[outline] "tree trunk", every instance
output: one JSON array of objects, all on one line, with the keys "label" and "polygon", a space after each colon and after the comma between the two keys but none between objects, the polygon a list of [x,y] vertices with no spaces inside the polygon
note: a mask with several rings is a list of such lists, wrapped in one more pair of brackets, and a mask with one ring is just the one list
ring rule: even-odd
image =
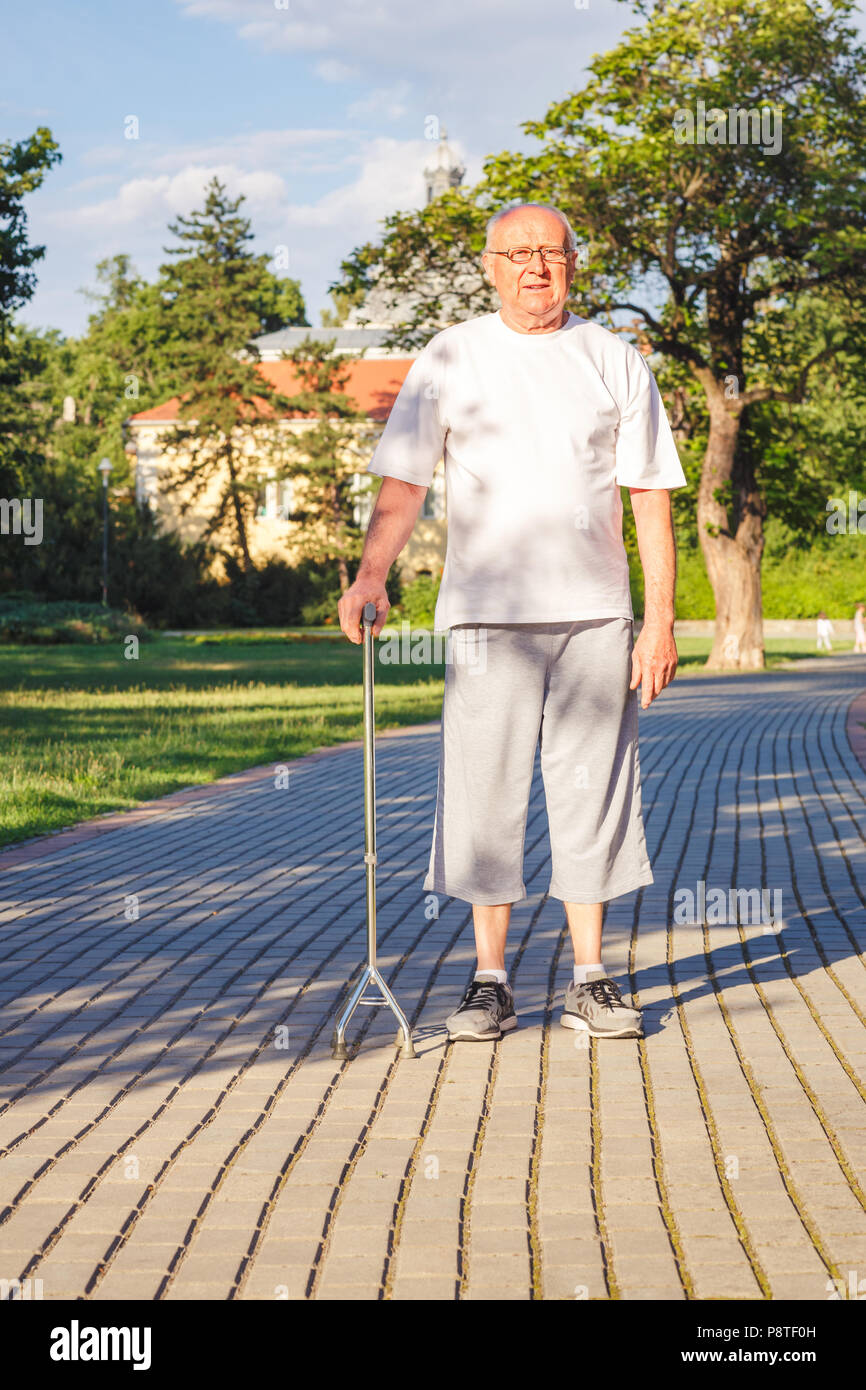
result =
[{"label": "tree trunk", "polygon": [[764,544],[763,523],[765,507],[756,486],[751,461],[743,456],[740,432],[742,410],[727,408],[716,387],[710,396],[710,430],[697,504],[698,532],[716,607],[715,636],[706,669],[726,670],[763,669],[764,661],[761,577],[761,561]]},{"label": "tree trunk", "polygon": [[[331,488],[331,508],[338,544],[343,520],[342,511],[342,500],[339,485],[335,482]],[[337,560],[341,593],[345,593],[350,586],[350,579],[348,565],[345,555],[338,551]]]},{"label": "tree trunk", "polygon": [[249,549],[246,525],[241,499],[239,494],[237,472],[231,452],[227,453],[227,464],[230,480],[230,487],[232,507],[234,514],[238,544],[242,554],[244,574],[248,574],[254,569]]}]

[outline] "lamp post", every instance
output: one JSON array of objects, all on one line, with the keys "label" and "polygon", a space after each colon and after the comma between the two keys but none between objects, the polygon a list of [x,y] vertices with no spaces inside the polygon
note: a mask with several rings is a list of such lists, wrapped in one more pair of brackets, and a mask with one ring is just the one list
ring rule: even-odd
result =
[{"label": "lamp post", "polygon": [[108,607],[108,510],[107,497],[108,477],[113,468],[108,458],[103,458],[97,467],[102,477],[103,493],[103,544],[102,567],[102,600],[103,606]]}]

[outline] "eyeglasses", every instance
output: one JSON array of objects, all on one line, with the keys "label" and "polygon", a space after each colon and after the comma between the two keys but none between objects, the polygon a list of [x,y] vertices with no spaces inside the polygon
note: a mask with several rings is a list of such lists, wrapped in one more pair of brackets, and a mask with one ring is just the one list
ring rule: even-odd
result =
[{"label": "eyeglasses", "polygon": [[549,246],[536,248],[520,247],[502,251],[487,250],[486,254],[507,256],[512,263],[521,264],[528,264],[538,251],[545,263],[565,263],[572,252],[563,248]]}]

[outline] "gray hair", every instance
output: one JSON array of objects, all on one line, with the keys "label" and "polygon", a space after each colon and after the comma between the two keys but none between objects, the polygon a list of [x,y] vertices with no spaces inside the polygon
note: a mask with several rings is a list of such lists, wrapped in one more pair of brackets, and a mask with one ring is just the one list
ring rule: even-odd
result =
[{"label": "gray hair", "polygon": [[499,210],[489,219],[486,228],[485,248],[489,247],[494,229],[500,221],[514,211],[532,208],[551,212],[561,219],[567,235],[567,249],[572,251],[577,249],[577,239],[566,215],[558,208],[551,205],[538,203],[516,203]]}]

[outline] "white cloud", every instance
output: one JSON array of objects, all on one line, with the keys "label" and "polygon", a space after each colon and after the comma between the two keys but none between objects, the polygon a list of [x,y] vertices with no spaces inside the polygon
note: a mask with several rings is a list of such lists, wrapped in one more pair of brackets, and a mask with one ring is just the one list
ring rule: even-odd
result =
[{"label": "white cloud", "polygon": [[355,22],[355,28],[367,24],[372,28],[387,23],[387,8],[383,5],[360,5],[351,0],[332,0],[325,6],[318,0],[176,0],[184,13],[193,18],[205,18],[235,24],[240,37],[273,50],[297,51],[323,49],[332,45],[345,22]]},{"label": "white cloud", "polygon": [[346,81],[358,75],[358,69],[336,59],[323,59],[314,66],[314,72],[325,81],[335,83]]},{"label": "white cloud", "polygon": [[294,226],[329,228],[339,233],[348,246],[374,234],[377,222],[395,209],[421,205],[424,195],[422,168],[425,154],[424,141],[400,141],[379,137],[370,142],[358,157],[357,174],[352,180],[328,192],[314,202],[295,204],[287,211]]},{"label": "white cloud", "polygon": [[355,101],[347,109],[347,114],[352,120],[360,116],[381,114],[390,119],[398,119],[407,113],[409,107],[405,104],[410,91],[410,84],[404,80],[391,86],[374,89],[367,97]]},{"label": "white cloud", "polygon": [[[241,163],[222,160],[223,146],[215,146],[207,159],[207,151],[199,150],[200,159],[189,159],[173,173],[157,172],[127,180],[109,197],[75,207],[65,206],[43,216],[59,225],[115,229],[127,226],[164,226],[167,219],[192,210],[200,202],[206,184],[215,176],[225,183],[232,197],[242,193],[249,203],[248,213],[286,221],[295,226],[345,228],[350,235],[362,221],[372,233],[374,221],[397,208],[418,205],[424,200],[423,166],[429,158],[430,144],[422,140],[402,141],[380,137],[359,145],[343,158],[345,182],[310,202],[292,202],[286,180],[274,169],[244,167]],[[172,159],[180,159],[181,151],[176,151]],[[161,156],[154,162],[158,166],[165,157]]]},{"label": "white cloud", "polygon": [[116,165],[122,162],[144,169],[170,172],[199,161],[231,163],[249,167],[261,165],[295,171],[318,166],[322,153],[331,149],[342,150],[347,140],[357,140],[357,131],[335,128],[290,128],[247,132],[215,141],[183,144],[170,148],[145,141],[96,146],[81,156],[81,163],[92,166]]},{"label": "white cloud", "polygon": [[289,23],[283,24],[269,20],[242,25],[237,32],[241,38],[259,42],[269,50],[282,49],[289,51],[304,50],[317,50],[327,47],[331,41],[331,31],[327,26],[315,23]]},{"label": "white cloud", "polygon": [[85,194],[95,189],[116,186],[116,177],[112,172],[94,175],[77,181],[67,187],[65,196]]},{"label": "white cloud", "polygon": [[320,168],[324,155],[330,168],[333,153],[345,159],[345,141],[357,138],[353,132],[337,129],[292,129],[251,132],[213,142],[182,146],[168,151],[161,151],[154,156],[154,167],[167,170],[180,169],[190,162],[229,163],[246,169],[264,167],[287,173],[308,172]]},{"label": "white cloud", "polygon": [[205,186],[216,176],[226,185],[232,197],[241,194],[249,200],[249,214],[260,208],[270,209],[285,198],[285,182],[277,175],[267,170],[244,170],[236,166],[215,163],[209,165],[191,164],[173,175],[166,174],[127,180],[110,198],[73,208],[59,208],[45,219],[59,226],[97,228],[103,233],[125,227],[161,227],[180,213],[187,214],[201,201]]}]

